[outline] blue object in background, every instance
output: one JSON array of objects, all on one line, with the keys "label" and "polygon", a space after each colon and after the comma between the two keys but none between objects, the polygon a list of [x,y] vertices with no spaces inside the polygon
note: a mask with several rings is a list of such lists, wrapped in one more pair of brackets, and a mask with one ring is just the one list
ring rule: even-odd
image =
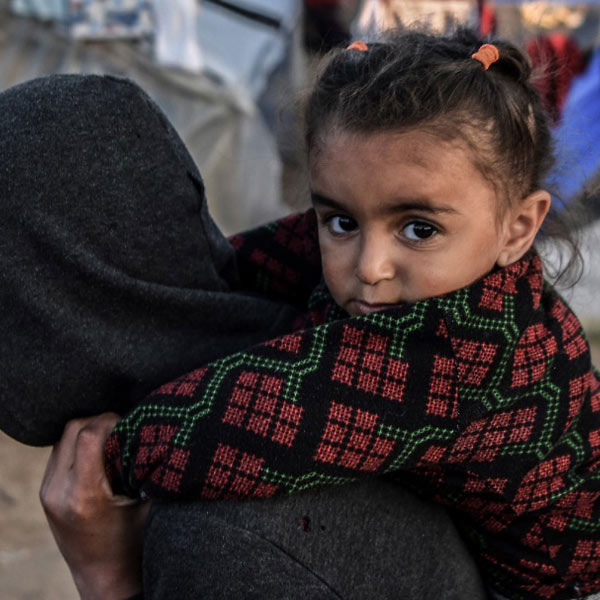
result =
[{"label": "blue object in background", "polygon": [[153,30],[152,5],[151,0],[11,0],[10,7],[13,13],[21,16],[53,21],[64,28],[69,35],[76,38],[91,39],[137,38],[152,34]]},{"label": "blue object in background", "polygon": [[600,49],[594,49],[585,71],[573,79],[563,110],[561,121],[554,130],[556,164],[548,179],[548,187],[556,196],[554,201],[556,208],[569,204],[582,193],[586,185],[600,170]]},{"label": "blue object in background", "polygon": [[20,16],[31,17],[35,17],[44,20],[54,20],[59,21],[65,19],[68,13],[67,0],[11,0],[10,5],[11,10],[16,14]]},{"label": "blue object in background", "polygon": [[153,34],[152,2],[148,0],[81,0],[75,1],[69,0],[69,10],[65,24],[70,35],[75,38],[92,39],[135,38],[147,36]]}]

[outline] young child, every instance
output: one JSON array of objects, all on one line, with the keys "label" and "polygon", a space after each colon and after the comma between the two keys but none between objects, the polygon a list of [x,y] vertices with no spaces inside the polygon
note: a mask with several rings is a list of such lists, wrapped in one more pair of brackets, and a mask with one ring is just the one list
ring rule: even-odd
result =
[{"label": "young child", "polygon": [[246,285],[274,298],[307,302],[308,314],[294,332],[208,364],[158,389],[122,420],[106,444],[107,465],[117,488],[135,496],[158,498],[235,498],[264,497],[350,481],[365,475],[386,474],[447,506],[472,549],[493,597],[565,599],[600,593],[600,386],[580,324],[558,294],[544,280],[542,263],[532,244],[550,206],[550,195],[541,188],[551,162],[551,137],[523,55],[508,43],[483,44],[464,31],[449,38],[409,32],[371,45],[358,42],[334,56],[321,73],[307,104],[307,139],[313,210],[234,239]]}]

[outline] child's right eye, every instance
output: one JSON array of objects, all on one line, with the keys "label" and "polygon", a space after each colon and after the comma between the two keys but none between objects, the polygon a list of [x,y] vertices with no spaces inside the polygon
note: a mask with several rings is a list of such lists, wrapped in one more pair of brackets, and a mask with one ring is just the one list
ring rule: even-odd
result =
[{"label": "child's right eye", "polygon": [[424,242],[435,236],[439,231],[437,227],[426,221],[420,221],[416,220],[409,223],[402,229],[406,238],[413,242]]},{"label": "child's right eye", "polygon": [[337,215],[329,217],[326,221],[327,226],[332,234],[339,235],[349,233],[353,231],[357,228],[357,224],[355,220],[347,216]]}]

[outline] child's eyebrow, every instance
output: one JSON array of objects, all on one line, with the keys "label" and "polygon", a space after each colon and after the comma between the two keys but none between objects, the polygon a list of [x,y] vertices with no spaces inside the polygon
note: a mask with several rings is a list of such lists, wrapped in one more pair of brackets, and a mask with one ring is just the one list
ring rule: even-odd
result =
[{"label": "child's eyebrow", "polygon": [[435,204],[428,200],[424,199],[407,199],[382,207],[382,212],[387,213],[391,213],[404,212],[410,210],[420,211],[435,214],[446,213],[455,214],[459,212],[453,207],[441,204]]},{"label": "child's eyebrow", "polygon": [[346,210],[346,208],[341,204],[332,199],[321,195],[315,192],[311,191],[310,193],[312,205],[320,205],[340,210]]},{"label": "child's eyebrow", "polygon": [[[392,204],[381,206],[381,212],[385,214],[391,214],[413,210],[434,214],[447,213],[454,214],[458,212],[454,207],[441,204],[433,204],[427,199],[409,199],[398,201]],[[311,192],[311,200],[314,205],[320,205],[343,211],[347,210],[344,205],[330,198],[321,195],[315,192]]]}]

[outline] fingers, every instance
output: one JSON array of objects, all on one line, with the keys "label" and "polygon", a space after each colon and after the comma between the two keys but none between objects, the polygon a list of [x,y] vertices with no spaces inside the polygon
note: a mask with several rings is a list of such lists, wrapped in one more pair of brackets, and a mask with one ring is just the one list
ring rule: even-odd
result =
[{"label": "fingers", "polygon": [[49,483],[54,476],[56,460],[56,446],[54,446],[48,460],[42,480],[40,488],[39,496],[43,506],[44,500],[47,495],[47,492]]},{"label": "fingers", "polygon": [[106,599],[130,597],[141,589],[140,567],[141,563],[141,540],[143,524],[149,507],[140,505],[137,500],[113,495],[104,468],[104,443],[120,417],[107,413],[96,417],[73,420],[68,423],[61,438],[50,455],[40,494],[48,522],[58,547],[70,569],[81,597]]},{"label": "fingers", "polygon": [[46,507],[46,501],[49,496],[51,485],[58,479],[62,481],[65,479],[73,463],[75,452],[75,442],[78,434],[82,427],[84,427],[91,418],[85,419],[77,419],[69,421],[65,426],[62,437],[54,446],[49,458],[43,478],[40,493],[40,497],[42,501],[42,505]]},{"label": "fingers", "polygon": [[47,512],[56,512],[56,507],[64,506],[64,497],[69,496],[72,502],[79,499],[70,494],[73,489],[77,490],[79,495],[89,492],[96,494],[100,489],[108,496],[112,495],[104,469],[103,452],[104,442],[120,418],[114,413],[105,413],[98,416],[72,420],[67,423],[62,436],[51,452],[40,489],[40,497],[42,505]]},{"label": "fingers", "polygon": [[84,426],[80,428],[75,442],[72,468],[75,476],[83,485],[90,484],[101,477],[110,490],[104,468],[104,444],[120,417],[114,413],[105,413],[86,422]]}]

